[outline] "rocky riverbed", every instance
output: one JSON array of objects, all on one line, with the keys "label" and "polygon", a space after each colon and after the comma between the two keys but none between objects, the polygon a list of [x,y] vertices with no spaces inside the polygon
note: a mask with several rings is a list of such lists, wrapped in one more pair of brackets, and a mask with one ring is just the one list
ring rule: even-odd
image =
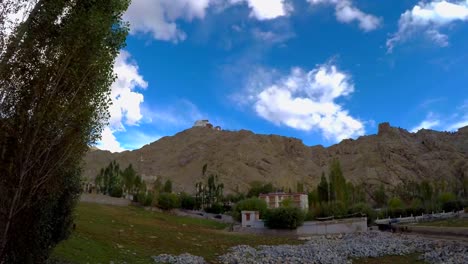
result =
[{"label": "rocky riverbed", "polygon": [[[369,233],[351,234],[342,236],[326,237],[315,237],[301,245],[261,246],[257,248],[243,245],[232,247],[228,253],[219,257],[218,261],[225,264],[290,263],[319,263],[324,264],[347,263],[352,263],[352,258],[376,257],[380,257],[388,255],[405,255],[418,252],[421,253],[421,259],[429,263],[444,263],[463,264],[468,263],[468,246],[462,243],[447,241],[438,241],[430,240],[415,236],[377,232],[367,232]],[[183,254],[179,256],[161,255],[153,258],[158,263],[175,263],[179,264],[192,263],[206,263],[202,258],[188,254]]]}]

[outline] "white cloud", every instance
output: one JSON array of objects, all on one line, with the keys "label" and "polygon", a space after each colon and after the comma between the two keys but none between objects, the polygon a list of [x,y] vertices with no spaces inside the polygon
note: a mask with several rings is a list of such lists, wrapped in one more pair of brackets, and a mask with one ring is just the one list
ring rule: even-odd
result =
[{"label": "white cloud", "polygon": [[464,1],[452,2],[443,0],[445,1],[420,2],[411,9],[404,12],[401,16],[399,22],[399,30],[387,40],[387,47],[389,52],[392,52],[393,48],[399,43],[406,41],[417,33],[421,32],[440,46],[444,47],[448,45],[448,36],[440,32],[441,29],[454,22],[459,21],[468,21],[468,0]]},{"label": "white cloud", "polygon": [[111,88],[111,95],[112,104],[109,108],[110,117],[109,122],[109,126],[104,129],[101,140],[97,145],[102,149],[109,150],[115,152],[124,150],[116,139],[113,133],[117,131],[125,131],[125,125],[136,126],[143,117],[140,108],[144,100],[143,94],[135,91],[137,88],[146,89],[148,85],[138,71],[138,66],[135,62],[131,61],[131,57],[129,53],[122,50],[115,60],[114,67],[114,73],[118,76]]},{"label": "white cloud", "polygon": [[131,23],[131,34],[140,33],[150,33],[156,40],[161,40],[177,42],[182,41],[186,38],[186,34],[178,28],[176,21],[181,19],[183,20],[190,21],[194,19],[203,19],[212,0],[133,0],[129,8],[123,17]]},{"label": "white cloud", "polygon": [[319,66],[314,70],[307,72],[299,68],[294,68],[288,76],[279,79],[268,85],[264,83],[265,78],[259,81],[254,78],[250,83],[247,92],[243,99],[252,103],[257,114],[261,117],[277,125],[285,125],[292,128],[305,131],[319,130],[325,138],[336,141],[361,135],[365,133],[363,122],[352,117],[342,106],[334,101],[338,98],[349,95],[354,91],[354,86],[349,75],[338,70],[336,66],[326,64]]},{"label": "white cloud", "polygon": [[424,120],[418,125],[410,130],[411,132],[415,133],[422,129],[431,129],[440,126],[441,122],[440,121],[435,114],[431,113],[429,113],[426,118],[425,120]]},{"label": "white cloud", "polygon": [[126,150],[125,148],[121,147],[120,143],[119,143],[114,135],[112,130],[108,127],[105,127],[102,132],[101,139],[101,141],[97,143],[98,148],[105,150],[108,150],[112,152],[121,152]]},{"label": "white cloud", "polygon": [[129,53],[125,51],[121,51],[117,57],[114,66],[114,73],[117,74],[117,80],[113,83],[111,93],[112,104],[109,110],[111,116],[109,121],[111,129],[116,130],[124,130],[124,123],[127,125],[136,125],[142,118],[140,107],[144,100],[143,94],[134,91],[139,88],[146,89],[148,85],[138,71],[138,66],[135,62],[131,61],[131,57]]},{"label": "white cloud", "polygon": [[274,19],[279,17],[288,15],[289,13],[293,11],[293,7],[284,0],[230,0],[231,4],[243,3],[243,2],[247,3],[251,10],[250,16],[255,18],[259,20],[267,20]]},{"label": "white cloud", "polygon": [[181,99],[166,107],[159,107],[155,109],[149,109],[147,108],[143,109],[146,118],[150,119],[150,121],[159,124],[180,129],[185,129],[191,127],[196,120],[203,119],[209,119],[206,115],[201,112],[197,106],[188,100],[184,99]]},{"label": "white cloud", "polygon": [[286,3],[286,0],[190,0],[133,0],[128,10],[124,15],[124,19],[130,22],[131,34],[143,33],[144,34],[151,34],[154,39],[167,41],[171,41],[175,43],[185,40],[187,36],[185,32],[179,28],[177,22],[182,20],[190,22],[195,19],[204,19],[208,9],[212,6],[217,6],[219,10],[223,10],[230,6],[245,2],[251,10],[250,16],[260,20],[268,20],[287,15],[292,10],[292,6]]},{"label": "white cloud", "polygon": [[367,32],[377,29],[381,24],[382,19],[373,15],[365,13],[359,9],[354,6],[351,0],[306,0],[313,5],[326,4],[335,6],[335,15],[338,21],[344,23],[351,23],[357,21],[361,29]]}]

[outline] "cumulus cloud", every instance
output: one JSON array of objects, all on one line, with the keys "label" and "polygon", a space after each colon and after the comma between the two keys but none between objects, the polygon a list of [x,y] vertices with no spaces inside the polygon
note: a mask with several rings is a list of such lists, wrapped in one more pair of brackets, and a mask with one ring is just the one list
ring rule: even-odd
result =
[{"label": "cumulus cloud", "polygon": [[114,67],[114,73],[118,76],[111,88],[111,95],[112,104],[109,108],[110,117],[109,122],[109,126],[105,128],[102,134],[102,138],[98,145],[101,149],[109,150],[115,152],[122,151],[123,149],[117,141],[113,133],[117,131],[125,131],[125,125],[131,126],[135,126],[143,117],[141,113],[140,107],[144,100],[144,95],[136,91],[138,89],[146,89],[148,85],[138,71],[138,66],[135,62],[131,60],[131,55],[127,52],[122,50],[115,60]]},{"label": "cumulus cloud", "polygon": [[440,46],[444,47],[449,45],[448,36],[442,33],[441,30],[448,25],[458,21],[468,21],[468,0],[455,2],[446,1],[420,2],[411,9],[404,12],[400,18],[398,31],[387,40],[387,44],[388,52],[392,52],[395,46],[398,44],[406,41],[417,33],[423,33],[428,38]]},{"label": "cumulus cloud", "polygon": [[363,122],[350,116],[349,112],[336,102],[338,98],[349,95],[354,92],[354,86],[349,75],[338,70],[336,66],[327,64],[322,65],[311,71],[307,72],[299,68],[294,68],[288,76],[280,78],[268,85],[264,85],[265,77],[262,81],[253,80],[244,99],[253,103],[254,109],[259,116],[277,125],[284,125],[299,130],[306,131],[319,130],[326,139],[337,141],[361,135],[365,133]]},{"label": "cumulus cloud", "polygon": [[267,0],[269,1],[261,0],[230,0],[231,4],[243,3],[247,4],[251,10],[250,16],[255,18],[259,20],[265,20],[274,19],[279,17],[288,15],[289,13],[293,11],[293,7],[284,0]]},{"label": "cumulus cloud", "polygon": [[355,7],[351,0],[306,0],[312,5],[318,5],[323,4],[334,5],[335,9],[335,15],[338,21],[343,23],[347,23],[358,22],[360,28],[364,31],[368,32],[376,29],[380,26],[381,22],[381,18],[366,13]]},{"label": "cumulus cloud", "polygon": [[141,33],[146,34],[151,34],[154,39],[166,41],[171,41],[175,43],[185,40],[187,36],[185,32],[177,26],[178,21],[191,21],[195,19],[204,19],[208,9],[212,6],[217,6],[221,11],[231,6],[246,3],[251,10],[250,16],[259,20],[268,20],[287,15],[292,10],[292,6],[287,4],[286,0],[186,0],[133,0],[128,10],[124,15],[124,19],[130,22],[131,34]]},{"label": "cumulus cloud", "polygon": [[194,19],[203,19],[212,0],[133,0],[128,10],[124,15],[124,19],[128,20],[131,25],[131,33],[147,33],[152,35],[154,39],[177,42],[182,41],[186,38],[185,32],[178,28],[176,21],[181,19],[187,21],[191,21]]}]

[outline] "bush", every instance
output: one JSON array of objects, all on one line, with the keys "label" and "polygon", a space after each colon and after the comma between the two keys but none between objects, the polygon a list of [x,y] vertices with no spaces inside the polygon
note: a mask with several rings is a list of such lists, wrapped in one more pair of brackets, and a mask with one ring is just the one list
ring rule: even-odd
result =
[{"label": "bush", "polygon": [[168,210],[181,207],[180,206],[180,202],[179,198],[176,194],[168,193],[160,193],[158,199],[158,207],[164,210]]},{"label": "bush", "polygon": [[297,227],[302,225],[305,218],[305,214],[300,208],[294,207],[282,207],[274,209],[267,211],[267,212],[264,218],[266,226],[273,229],[296,229]]},{"label": "bush", "polygon": [[458,200],[453,200],[455,201],[450,201],[446,202],[441,205],[443,210],[446,212],[457,211],[462,210],[463,208],[462,202]]},{"label": "bush", "polygon": [[123,196],[123,190],[121,186],[116,186],[111,190],[110,195],[111,197],[120,198]]},{"label": "bush", "polygon": [[194,197],[189,195],[185,193],[182,193],[180,196],[180,201],[182,210],[183,209],[190,210],[194,210],[196,206],[196,201]]},{"label": "bush", "polygon": [[205,211],[205,212],[215,214],[220,214],[224,213],[224,208],[223,204],[217,203],[216,203],[212,205],[211,206],[206,208]]},{"label": "bush", "polygon": [[343,202],[339,201],[334,201],[330,206],[330,214],[334,216],[337,218],[346,217],[347,213],[348,209],[347,211],[345,204]]},{"label": "bush", "polygon": [[365,203],[357,203],[350,208],[349,211],[350,214],[363,214],[367,216],[367,223],[369,224],[373,222],[376,218],[377,217],[377,213],[371,208],[371,206]]},{"label": "bush", "polygon": [[234,207],[233,212],[233,216],[237,221],[241,221],[241,211],[259,211],[261,219],[264,216],[267,211],[267,205],[265,201],[261,199],[257,198],[250,198],[241,201],[237,203]]}]

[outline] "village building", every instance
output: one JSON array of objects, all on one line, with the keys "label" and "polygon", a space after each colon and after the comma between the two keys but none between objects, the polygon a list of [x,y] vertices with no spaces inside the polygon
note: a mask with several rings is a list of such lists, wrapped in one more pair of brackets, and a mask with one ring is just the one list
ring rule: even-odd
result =
[{"label": "village building", "polygon": [[267,204],[269,209],[275,208],[279,208],[284,200],[290,199],[293,204],[293,205],[298,207],[304,210],[308,210],[309,207],[308,202],[308,195],[303,193],[291,193],[277,192],[275,193],[261,194],[260,193],[259,198],[264,200]]},{"label": "village building", "polygon": [[193,127],[200,127],[213,129],[217,131],[221,131],[222,130],[220,126],[215,126],[208,121],[210,120],[198,120],[194,123]]}]

